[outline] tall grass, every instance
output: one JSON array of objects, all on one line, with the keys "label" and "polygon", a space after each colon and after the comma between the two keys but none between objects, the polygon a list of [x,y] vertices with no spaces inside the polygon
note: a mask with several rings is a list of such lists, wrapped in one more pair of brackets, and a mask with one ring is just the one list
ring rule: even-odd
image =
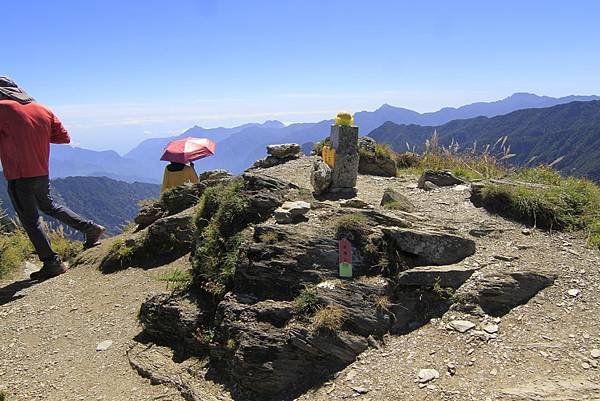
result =
[{"label": "tall grass", "polygon": [[[439,144],[436,131],[426,142],[424,152],[419,155],[409,146],[409,152],[397,156],[400,173],[407,172],[419,175],[425,170],[448,170],[457,175],[470,180],[504,178],[527,185],[510,185],[499,183],[490,183],[484,187],[481,194],[484,205],[489,209],[503,214],[508,217],[542,228],[569,231],[583,230],[587,235],[588,245],[600,249],[600,187],[585,178],[565,177],[551,167],[563,158],[562,157],[549,164],[535,167],[517,168],[511,167],[507,162],[516,155],[511,152],[507,136],[500,137],[493,145],[487,145],[480,149],[475,142],[471,147],[463,149],[454,141],[446,147]],[[531,164],[533,159],[526,164]]]},{"label": "tall grass", "polygon": [[[24,263],[25,259],[34,253],[34,249],[26,233],[17,218],[0,227],[0,278],[10,277]],[[63,227],[54,228],[44,221],[42,221],[42,227],[46,232],[51,243],[53,250],[60,256],[62,260],[69,262],[83,250],[83,244],[79,241],[72,240],[67,237]]]},{"label": "tall grass", "polygon": [[462,149],[460,144],[453,140],[449,146],[440,145],[438,134],[435,130],[431,138],[426,140],[424,152],[419,156],[409,145],[408,152],[402,153],[396,156],[400,174],[409,173],[420,175],[426,170],[447,170],[458,176],[471,180],[498,178],[505,176],[510,171],[506,161],[515,156],[510,151],[510,146],[506,143],[509,137],[503,136],[493,145],[486,145],[480,150],[476,142],[469,148]]},{"label": "tall grass", "polygon": [[548,165],[518,170],[509,177],[513,180],[519,182],[538,184],[534,186],[528,186],[497,184],[486,185],[483,189],[481,194],[484,205],[522,221],[532,224],[541,228],[555,229],[568,231],[583,230],[587,233],[589,246],[600,248],[600,188],[592,182],[584,178],[572,177],[564,177]]}]

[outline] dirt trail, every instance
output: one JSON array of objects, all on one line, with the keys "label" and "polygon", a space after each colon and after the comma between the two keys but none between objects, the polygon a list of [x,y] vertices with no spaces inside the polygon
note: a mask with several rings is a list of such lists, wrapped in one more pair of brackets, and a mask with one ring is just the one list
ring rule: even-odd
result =
[{"label": "dirt trail", "polygon": [[[152,386],[129,366],[126,354],[132,340],[140,331],[136,317],[141,303],[147,295],[164,291],[167,284],[157,279],[167,272],[186,264],[187,259],[183,258],[173,264],[152,270],[132,269],[105,275],[92,266],[80,266],[57,278],[33,285],[20,281],[9,283],[0,281],[0,388],[15,396],[9,400],[181,400],[179,394],[172,389],[161,386]],[[112,341],[112,345],[104,352],[96,351],[97,344],[107,340]]]}]

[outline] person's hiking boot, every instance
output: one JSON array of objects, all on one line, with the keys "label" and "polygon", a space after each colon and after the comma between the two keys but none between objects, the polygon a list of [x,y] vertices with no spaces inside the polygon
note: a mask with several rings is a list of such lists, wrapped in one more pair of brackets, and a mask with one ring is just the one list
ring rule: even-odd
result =
[{"label": "person's hiking boot", "polygon": [[60,275],[66,272],[67,268],[63,262],[58,260],[50,262],[45,262],[42,268],[38,271],[30,274],[30,278],[33,280],[44,280],[52,278]]},{"label": "person's hiking boot", "polygon": [[99,225],[95,225],[89,229],[85,233],[85,239],[84,248],[88,249],[89,248],[93,247],[97,244],[99,240],[106,230],[103,226]]}]

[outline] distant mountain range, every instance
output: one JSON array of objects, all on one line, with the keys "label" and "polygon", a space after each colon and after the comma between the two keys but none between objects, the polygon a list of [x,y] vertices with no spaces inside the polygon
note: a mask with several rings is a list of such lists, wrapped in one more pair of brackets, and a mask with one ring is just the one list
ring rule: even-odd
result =
[{"label": "distant mountain range", "polygon": [[[115,180],[105,177],[69,177],[61,179],[52,180],[53,195],[58,203],[66,205],[74,211],[82,216],[95,221],[105,226],[110,234],[116,234],[120,232],[123,225],[130,221],[138,214],[138,201],[159,197],[160,187],[154,184],[140,183],[129,183]],[[11,217],[15,214],[6,190],[6,182],[4,177],[0,177],[0,201]]]},{"label": "distant mountain range", "polygon": [[[252,123],[230,128],[205,128],[194,126],[178,136],[149,139],[144,141],[123,156],[111,151],[96,151],[61,145],[52,147],[50,164],[52,179],[71,176],[104,176],[123,181],[160,183],[165,163],[159,161],[164,146],[171,140],[191,136],[212,138],[217,144],[217,152],[215,156],[200,160],[195,164],[198,172],[216,168],[222,168],[238,174],[247,168],[256,160],[265,156],[265,146],[272,143],[295,142],[309,148],[311,144],[327,136],[333,120],[325,120],[314,123],[302,123],[286,125],[278,121],[268,121],[262,124]],[[600,100],[600,96],[571,96],[556,98],[525,93],[517,93],[502,100],[491,102],[479,102],[456,108],[444,108],[436,112],[422,113],[385,104],[374,111],[363,111],[355,113],[355,122],[360,128],[360,134],[365,136],[388,121],[398,124],[415,124],[429,126],[438,126],[453,120],[471,118],[481,116],[491,117],[526,108],[542,108],[577,101],[589,101]]]},{"label": "distant mountain range", "polygon": [[476,142],[480,150],[487,144],[494,145],[500,137],[508,136],[507,144],[515,155],[510,162],[519,165],[524,165],[530,162],[534,165],[551,163],[562,157],[554,167],[568,174],[585,175],[597,181],[600,181],[600,101],[591,101],[585,102],[577,101],[546,108],[520,110],[492,118],[482,117],[452,121],[439,126],[426,126],[398,124],[389,121],[371,132],[370,136],[380,142],[390,144],[396,151],[405,151],[407,143],[420,148],[436,129],[441,144],[447,146],[454,140],[464,148],[471,147]]}]

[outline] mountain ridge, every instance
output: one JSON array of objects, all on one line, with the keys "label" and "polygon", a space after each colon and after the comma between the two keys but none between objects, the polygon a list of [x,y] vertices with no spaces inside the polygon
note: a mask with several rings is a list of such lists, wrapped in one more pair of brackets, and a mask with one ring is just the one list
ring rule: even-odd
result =
[{"label": "mountain ridge", "polygon": [[453,140],[464,147],[471,147],[475,141],[480,149],[487,144],[492,145],[501,137],[508,136],[507,144],[511,146],[510,152],[516,154],[510,161],[518,165],[523,165],[534,158],[536,164],[551,163],[559,158],[564,157],[556,164],[556,168],[566,173],[587,176],[595,180],[600,180],[600,140],[600,100],[592,101],[577,101],[545,108],[535,108],[519,110],[503,115],[492,117],[482,116],[470,119],[454,120],[442,125],[427,126],[400,124],[388,122],[371,132],[370,136],[379,142],[390,144],[397,151],[406,151],[406,142],[421,150],[426,140],[436,131],[441,145],[448,146]]},{"label": "mountain ridge", "polygon": [[[329,127],[333,120],[323,120],[318,122],[285,124],[276,120],[268,120],[262,123],[249,123],[234,127],[204,128],[196,125],[176,136],[146,139],[122,156],[113,151],[99,152],[87,149],[53,146],[50,163],[52,178],[59,178],[76,175],[95,176],[107,176],[118,180],[160,183],[165,163],[159,161],[164,146],[171,140],[190,136],[207,137],[217,142],[217,155],[200,161],[195,165],[199,172],[215,168],[222,168],[237,174],[249,167],[255,160],[265,156],[265,146],[273,143],[292,142],[307,144],[317,141],[328,135]],[[600,100],[599,96],[588,96],[572,95],[558,98],[518,92],[503,99],[490,102],[478,102],[458,107],[446,107],[434,112],[421,113],[385,103],[374,111],[362,111],[355,113],[355,120],[360,129],[360,135],[366,135],[389,120],[398,124],[416,124],[428,126],[437,126],[456,119],[473,118],[481,115],[489,117],[508,113],[519,109],[535,107],[546,107],[575,100],[580,101]]]}]

